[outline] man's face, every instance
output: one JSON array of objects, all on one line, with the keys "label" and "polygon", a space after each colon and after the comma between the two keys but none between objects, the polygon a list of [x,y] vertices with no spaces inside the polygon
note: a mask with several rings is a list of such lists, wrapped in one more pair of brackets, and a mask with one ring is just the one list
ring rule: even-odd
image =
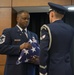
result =
[{"label": "man's face", "polygon": [[30,15],[27,13],[21,13],[17,18],[18,25],[22,28],[26,28],[29,24],[30,19]]}]

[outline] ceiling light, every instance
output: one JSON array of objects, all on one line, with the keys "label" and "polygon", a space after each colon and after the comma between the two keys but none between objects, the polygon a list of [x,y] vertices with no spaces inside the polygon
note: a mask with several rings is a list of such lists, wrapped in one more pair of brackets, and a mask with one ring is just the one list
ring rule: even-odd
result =
[{"label": "ceiling light", "polygon": [[68,7],[69,12],[70,11],[74,11],[74,6],[72,7]]}]

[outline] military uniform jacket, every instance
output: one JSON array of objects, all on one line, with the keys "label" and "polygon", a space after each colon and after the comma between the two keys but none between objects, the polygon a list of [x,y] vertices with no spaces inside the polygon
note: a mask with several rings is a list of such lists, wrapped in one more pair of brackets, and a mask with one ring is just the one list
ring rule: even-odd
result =
[{"label": "military uniform jacket", "polygon": [[[43,28],[41,31],[41,35],[40,46],[41,51],[40,54],[40,75],[43,75],[41,74],[46,75],[72,75],[72,71],[70,61],[70,50],[73,37],[74,31],[73,33],[73,28],[69,25],[65,24],[62,20],[58,20],[56,21],[51,24],[46,25],[50,28],[52,38],[50,39],[48,33],[47,29]],[[52,41],[51,44],[50,50],[49,48],[48,48],[50,40],[53,40]]]},{"label": "military uniform jacket", "polygon": [[28,38],[23,34],[22,33],[16,25],[14,28],[9,28],[4,30],[2,35],[6,37],[5,38],[2,45],[1,43],[0,45],[1,49],[0,50],[0,54],[6,54],[7,56],[5,68],[4,75],[35,75],[35,65],[30,63],[24,63],[17,65],[16,66],[16,62],[20,54],[20,47],[19,49],[20,44],[25,43],[23,42],[28,42],[29,37],[31,40],[32,37],[36,37],[35,38],[38,42],[38,38],[36,34],[32,32],[28,31]]}]

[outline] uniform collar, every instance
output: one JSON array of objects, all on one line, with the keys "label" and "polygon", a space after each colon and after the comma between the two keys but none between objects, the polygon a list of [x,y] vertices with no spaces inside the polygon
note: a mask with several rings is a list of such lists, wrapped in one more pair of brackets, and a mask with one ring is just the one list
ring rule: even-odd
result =
[{"label": "uniform collar", "polygon": [[[22,33],[22,31],[23,30],[19,25],[16,25],[19,29]],[[27,28],[23,29],[25,30],[27,33]]]},{"label": "uniform collar", "polygon": [[52,23],[58,22],[59,23],[64,21],[62,20],[57,20]]}]

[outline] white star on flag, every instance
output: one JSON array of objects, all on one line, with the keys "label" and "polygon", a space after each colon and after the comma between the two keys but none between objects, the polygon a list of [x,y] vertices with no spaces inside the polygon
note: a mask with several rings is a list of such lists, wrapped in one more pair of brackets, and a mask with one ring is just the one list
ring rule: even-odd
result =
[{"label": "white star on flag", "polygon": [[25,62],[28,62],[30,60],[26,58]]},{"label": "white star on flag", "polygon": [[21,61],[19,60],[15,63],[17,63],[17,65],[21,63]]},{"label": "white star on flag", "polygon": [[37,51],[35,49],[35,47],[32,47],[31,51],[32,49],[32,53],[33,52]]},{"label": "white star on flag", "polygon": [[23,57],[21,56],[17,59],[19,60]]},{"label": "white star on flag", "polygon": [[27,54],[25,55],[29,54],[28,50],[24,49],[23,49],[25,54]]}]

